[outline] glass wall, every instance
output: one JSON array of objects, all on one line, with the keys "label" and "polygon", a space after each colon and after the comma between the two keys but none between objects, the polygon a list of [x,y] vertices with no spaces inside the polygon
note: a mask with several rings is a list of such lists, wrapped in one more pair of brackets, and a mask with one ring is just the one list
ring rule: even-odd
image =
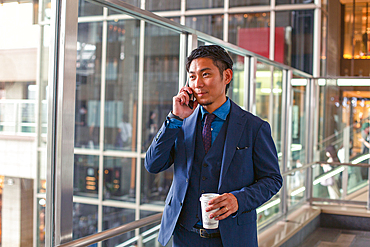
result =
[{"label": "glass wall", "polygon": [[[78,238],[144,217],[162,210],[165,198],[172,181],[172,169],[157,175],[148,174],[143,166],[144,155],[156,132],[162,124],[172,105],[172,98],[179,89],[180,68],[180,34],[124,15],[85,0],[79,0],[76,69],[76,84],[73,186],[73,239]],[[40,1],[38,25],[31,24],[32,4],[5,3],[1,5],[0,23],[6,23],[6,29],[1,25],[1,33],[18,30],[0,41],[0,53],[19,50],[17,54],[6,54],[14,63],[1,59],[9,66],[20,61],[27,62],[34,77],[2,78],[11,73],[0,73],[0,134],[1,156],[6,161],[0,164],[0,180],[4,182],[2,194],[18,184],[16,178],[33,181],[33,190],[26,190],[35,198],[32,203],[33,210],[30,214],[37,236],[32,239],[36,246],[43,246],[45,241],[45,223],[46,193],[47,155],[46,150],[49,49],[50,39],[51,1]],[[275,57],[286,64],[310,71],[302,65],[302,60],[310,61],[303,65],[312,67],[313,19],[313,8],[309,10],[284,11],[285,7],[281,6],[276,14],[275,27],[271,25],[270,1],[241,1],[237,0],[208,2],[188,0],[182,6],[180,1],[145,1],[131,0],[126,2],[137,7],[145,6],[146,10],[157,11],[174,21],[232,43],[269,58],[271,45],[275,46]],[[274,140],[280,154],[281,144],[282,70],[262,63],[257,63],[256,114],[270,123]],[[234,63],[234,77],[229,90],[229,97],[243,107],[247,100],[244,64],[244,56],[231,53]],[[280,197],[276,195],[270,208],[259,212],[259,223],[279,212]],[[132,237],[133,232],[104,243],[105,247],[115,245]],[[270,28],[276,28],[275,37],[270,37]],[[18,70],[0,66],[5,72]],[[9,167],[17,167],[19,174],[14,173]],[[24,16],[28,23],[22,24],[20,16]],[[2,202],[5,206],[6,198],[3,194]],[[2,236],[10,236],[3,229]],[[9,26],[9,20],[18,26]],[[282,1],[275,4],[291,4]],[[18,77],[23,73],[12,73]],[[255,7],[263,9],[256,12]],[[7,243],[3,237],[3,246]]]},{"label": "glass wall", "polygon": [[353,6],[352,2],[344,5],[344,37],[343,54],[343,58],[348,59],[370,59],[370,9],[369,3],[357,3]]}]

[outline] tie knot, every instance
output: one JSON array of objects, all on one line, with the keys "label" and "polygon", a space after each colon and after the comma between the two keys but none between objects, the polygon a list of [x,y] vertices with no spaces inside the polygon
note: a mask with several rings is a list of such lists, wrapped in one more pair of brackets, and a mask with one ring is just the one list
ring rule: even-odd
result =
[{"label": "tie knot", "polygon": [[216,115],[207,113],[205,116],[205,123],[203,124],[207,125],[210,125],[213,121],[215,119]]}]

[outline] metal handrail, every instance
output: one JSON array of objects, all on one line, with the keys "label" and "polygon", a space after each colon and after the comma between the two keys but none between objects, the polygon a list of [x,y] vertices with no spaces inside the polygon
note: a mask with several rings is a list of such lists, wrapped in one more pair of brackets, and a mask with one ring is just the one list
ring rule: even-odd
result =
[{"label": "metal handrail", "polygon": [[297,168],[291,169],[281,174],[282,176],[283,177],[291,175],[296,172],[299,171],[304,170],[314,165],[323,164],[328,164],[334,166],[343,166],[362,167],[366,167],[370,168],[370,164],[362,163],[356,164],[350,163],[332,162],[319,161],[315,161],[315,162],[310,163]]},{"label": "metal handrail", "polygon": [[100,242],[111,238],[128,232],[148,225],[151,224],[156,223],[161,221],[162,213],[159,213],[154,215],[146,217],[142,219],[132,222],[126,224],[118,227],[107,230],[81,238],[71,241],[57,246],[60,247],[81,247],[88,246],[92,244]]}]

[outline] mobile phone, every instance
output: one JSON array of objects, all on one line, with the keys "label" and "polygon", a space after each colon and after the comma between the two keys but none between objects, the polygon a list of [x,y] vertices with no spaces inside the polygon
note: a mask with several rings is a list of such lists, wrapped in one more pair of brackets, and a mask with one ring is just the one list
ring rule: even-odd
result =
[{"label": "mobile phone", "polygon": [[[189,98],[189,102],[188,107],[191,109],[193,109],[194,98],[193,94],[191,94],[186,91],[189,96],[190,100]],[[189,82],[188,79],[185,86],[188,87],[189,87]]]}]

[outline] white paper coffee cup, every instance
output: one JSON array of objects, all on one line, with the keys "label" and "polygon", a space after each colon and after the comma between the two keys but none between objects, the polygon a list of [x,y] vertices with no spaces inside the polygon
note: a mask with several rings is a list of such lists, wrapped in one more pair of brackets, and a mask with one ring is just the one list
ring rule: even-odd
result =
[{"label": "white paper coffee cup", "polygon": [[212,199],[218,196],[219,196],[219,194],[213,193],[204,193],[206,194],[202,194],[200,198],[201,205],[202,217],[203,227],[206,229],[217,229],[219,224],[219,221],[214,219],[215,218],[210,219],[209,216],[212,213],[217,211],[218,209],[213,210],[208,212],[205,211],[208,206],[208,202]]}]

